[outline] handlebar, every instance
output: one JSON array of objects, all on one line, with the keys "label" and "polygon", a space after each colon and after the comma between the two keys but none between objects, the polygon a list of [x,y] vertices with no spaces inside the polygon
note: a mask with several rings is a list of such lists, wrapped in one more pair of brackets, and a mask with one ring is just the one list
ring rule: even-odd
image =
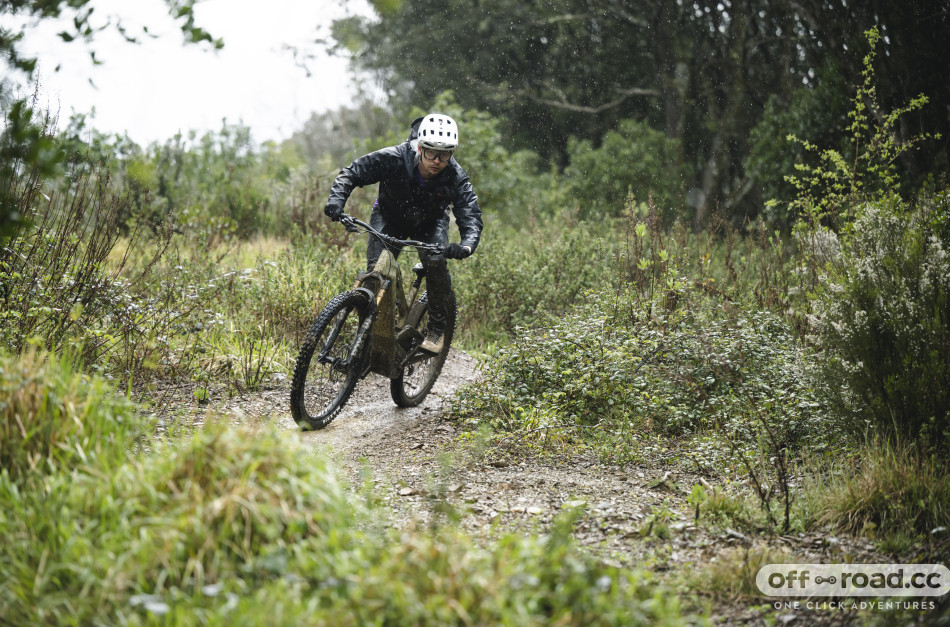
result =
[{"label": "handlebar", "polygon": [[407,246],[437,254],[444,254],[444,246],[413,240],[402,240],[383,233],[377,230],[370,225],[350,215],[345,214],[340,218],[340,222],[346,227],[347,231],[354,232],[358,232],[362,231],[374,236],[385,244],[400,246]]}]

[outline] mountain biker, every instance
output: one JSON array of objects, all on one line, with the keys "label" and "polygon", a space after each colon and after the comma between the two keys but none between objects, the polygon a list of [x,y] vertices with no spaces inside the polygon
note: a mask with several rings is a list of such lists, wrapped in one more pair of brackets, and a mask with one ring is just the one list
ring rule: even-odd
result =
[{"label": "mountain biker", "polygon": [[[442,351],[446,317],[446,303],[452,289],[446,258],[463,259],[471,255],[477,247],[483,226],[480,207],[468,176],[452,156],[458,146],[458,126],[449,115],[431,113],[412,122],[408,139],[401,144],[385,148],[358,158],[340,172],[332,185],[324,213],[336,222],[342,218],[346,202],[354,188],[379,183],[378,196],[371,212],[370,225],[377,230],[400,239],[412,239],[445,246],[444,255],[419,251],[420,259],[426,271],[429,309],[429,332],[420,348],[433,353]],[[370,235],[367,250],[367,271],[372,271],[383,249],[382,242]],[[460,234],[460,243],[448,243],[450,205]],[[392,251],[397,257],[401,249]]]}]

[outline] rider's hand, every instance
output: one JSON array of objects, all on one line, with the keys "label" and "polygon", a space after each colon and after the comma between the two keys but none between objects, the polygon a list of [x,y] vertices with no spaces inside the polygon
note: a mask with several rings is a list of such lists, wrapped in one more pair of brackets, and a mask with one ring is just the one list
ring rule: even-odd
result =
[{"label": "rider's hand", "polygon": [[338,221],[343,217],[344,213],[343,207],[334,203],[328,203],[324,209],[324,213],[334,221]]},{"label": "rider's hand", "polygon": [[461,245],[456,243],[452,243],[445,247],[445,252],[444,254],[446,258],[455,259],[463,259],[471,255],[472,251],[471,247]]}]

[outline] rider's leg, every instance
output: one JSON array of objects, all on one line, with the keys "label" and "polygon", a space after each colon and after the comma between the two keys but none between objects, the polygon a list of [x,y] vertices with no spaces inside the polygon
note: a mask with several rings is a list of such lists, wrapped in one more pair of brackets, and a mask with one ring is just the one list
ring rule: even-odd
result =
[{"label": "rider's leg", "polygon": [[420,257],[426,272],[426,276],[430,325],[444,328],[446,317],[446,304],[452,288],[451,283],[451,278],[445,256],[426,253],[420,253]]},{"label": "rider's leg", "polygon": [[[443,337],[446,324],[446,304],[451,292],[451,279],[444,255],[437,255],[420,251],[420,259],[426,271],[427,294],[429,314],[429,332],[422,345],[422,349],[435,353],[441,352],[443,344]],[[428,243],[433,243],[445,246],[448,240],[449,221],[447,216],[423,227],[396,224],[386,219],[376,207],[370,217],[370,224],[374,229],[397,238],[411,238]],[[384,248],[383,244],[373,236],[369,236],[367,251],[367,271],[373,270]],[[390,247],[390,250],[397,258],[402,249]]]},{"label": "rider's leg", "polygon": [[[426,277],[429,318],[429,332],[421,347],[426,351],[437,353],[442,351],[447,313],[447,305],[451,292],[451,278],[444,255],[420,251],[420,259],[426,270]],[[425,241],[445,245],[447,241],[447,225],[440,222],[430,232],[425,234]]]}]

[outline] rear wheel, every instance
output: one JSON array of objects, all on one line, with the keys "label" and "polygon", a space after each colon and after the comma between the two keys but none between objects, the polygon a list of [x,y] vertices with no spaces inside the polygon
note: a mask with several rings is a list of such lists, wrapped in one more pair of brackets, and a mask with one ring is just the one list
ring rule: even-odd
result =
[{"label": "rear wheel", "polygon": [[[457,314],[455,295],[451,292],[447,301],[446,324],[443,348],[439,354],[417,353],[403,369],[399,377],[391,380],[391,395],[398,407],[412,407],[420,405],[431,390],[439,376],[446,360],[454,333]],[[428,332],[428,306],[415,326],[421,338],[425,338]]]},{"label": "rear wheel", "polygon": [[369,301],[365,293],[353,291],[339,294],[330,301],[310,328],[304,340],[297,358],[291,387],[290,404],[293,417],[297,424],[305,430],[322,429],[332,421],[349,398],[358,380],[368,352],[369,330],[358,338],[358,332],[367,315]]}]

